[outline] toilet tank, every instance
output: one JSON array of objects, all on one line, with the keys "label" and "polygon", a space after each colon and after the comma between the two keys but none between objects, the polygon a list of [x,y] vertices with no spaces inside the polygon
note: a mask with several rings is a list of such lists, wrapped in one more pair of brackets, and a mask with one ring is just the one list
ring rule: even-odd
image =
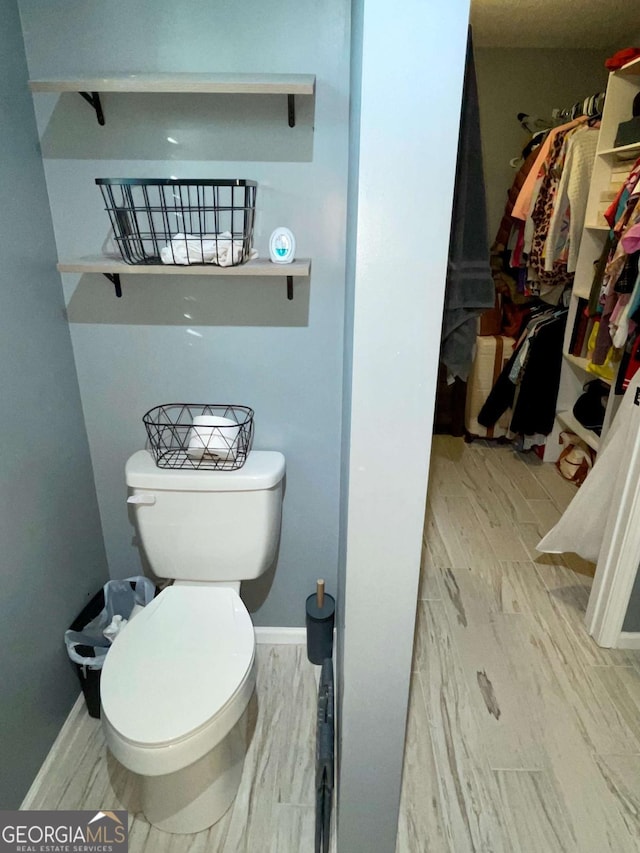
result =
[{"label": "toilet tank", "polygon": [[153,571],[158,577],[205,582],[240,581],[258,577],[273,563],[280,535],[285,458],[280,452],[251,450],[243,467],[233,471],[158,469],[149,451],[136,452],[126,463],[125,473],[130,505],[140,542]]}]

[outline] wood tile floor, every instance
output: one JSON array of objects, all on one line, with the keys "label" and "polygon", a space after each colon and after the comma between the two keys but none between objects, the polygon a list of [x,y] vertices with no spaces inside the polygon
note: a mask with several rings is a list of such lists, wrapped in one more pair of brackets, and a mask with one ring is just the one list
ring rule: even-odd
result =
[{"label": "wood tile floor", "polygon": [[140,811],[137,778],[120,766],[107,751],[100,722],[89,717],[82,703],[77,704],[23,804],[24,809],[129,809],[130,853],[300,853],[313,852],[315,819],[314,799],[315,713],[317,690],[317,669],[307,662],[305,646],[295,645],[276,646],[258,645],[257,692],[252,709],[253,734],[238,795],[232,808],[212,829],[192,835],[178,836],[160,832],[147,823]]},{"label": "wood tile floor", "polygon": [[[626,853],[640,850],[640,652],[599,649],[587,635],[582,622],[594,568],[575,557],[539,556],[534,547],[574,494],[574,487],[562,480],[553,467],[504,447],[437,436],[434,440],[429,506],[426,513],[420,594],[397,853]],[[78,704],[23,805],[31,809],[126,808],[130,811],[130,850],[135,853],[304,853],[313,850],[313,774],[316,674],[301,646],[259,646],[256,726],[234,808],[212,829],[192,836],[170,836],[151,828],[140,813],[136,780],[107,753],[100,725]]]},{"label": "wood tile floor", "polygon": [[583,622],[593,567],[574,556],[540,556],[534,547],[575,493],[550,464],[543,464],[530,454],[517,454],[507,447],[441,436],[434,439],[429,505],[426,512],[421,581],[397,853],[599,853],[640,851],[640,652],[600,649],[586,633]]}]

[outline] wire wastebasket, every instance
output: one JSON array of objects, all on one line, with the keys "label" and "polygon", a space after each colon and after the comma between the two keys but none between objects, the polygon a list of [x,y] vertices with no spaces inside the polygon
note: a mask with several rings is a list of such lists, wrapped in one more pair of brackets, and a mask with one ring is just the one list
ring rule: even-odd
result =
[{"label": "wire wastebasket", "polygon": [[256,181],[233,179],[200,179],[196,180],[168,179],[97,178],[96,183],[101,190],[119,251],[124,261],[129,264],[213,264],[219,266],[239,266],[251,258],[257,188]]},{"label": "wire wastebasket", "polygon": [[254,429],[253,410],[246,406],[231,404],[205,404],[173,403],[158,406],[147,412],[143,417],[151,452],[158,468],[220,470],[234,470],[243,467],[251,447]]}]

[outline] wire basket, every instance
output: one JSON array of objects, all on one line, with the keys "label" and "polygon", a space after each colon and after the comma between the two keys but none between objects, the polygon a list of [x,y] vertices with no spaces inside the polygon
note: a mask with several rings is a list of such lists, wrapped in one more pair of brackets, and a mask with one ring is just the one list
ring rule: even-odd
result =
[{"label": "wire basket", "polygon": [[157,406],[142,416],[147,433],[152,454],[158,468],[220,470],[234,470],[243,467],[251,447],[254,427],[252,409],[243,405],[174,403]]},{"label": "wire basket", "polygon": [[251,257],[257,188],[257,182],[244,180],[206,179],[202,180],[97,178],[95,183],[100,187],[119,251],[124,261],[129,264],[213,264],[219,266],[239,266]]}]

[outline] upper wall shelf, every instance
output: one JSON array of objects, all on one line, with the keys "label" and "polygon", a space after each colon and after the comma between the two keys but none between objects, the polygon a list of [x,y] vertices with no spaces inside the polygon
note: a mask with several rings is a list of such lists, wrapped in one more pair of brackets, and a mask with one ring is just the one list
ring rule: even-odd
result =
[{"label": "upper wall shelf", "polygon": [[[590,362],[588,358],[576,356],[567,352],[563,353],[563,358],[568,362],[586,373],[589,373],[588,367]],[[597,374],[591,374],[591,378],[595,379],[596,378],[608,386],[612,386],[612,380],[606,378]]]},{"label": "upper wall shelf", "polygon": [[290,127],[295,127],[295,95],[313,95],[315,90],[315,75],[295,74],[238,74],[216,73],[141,73],[102,76],[57,78],[29,80],[30,91],[54,93],[77,92],[88,101],[95,110],[98,123],[104,126],[105,122],[100,96],[103,92],[122,93],[245,94],[272,95],[288,95],[288,122]]},{"label": "upper wall shelf", "polygon": [[629,76],[640,75],[640,57],[633,60],[625,65],[615,73],[621,76]]},{"label": "upper wall shelf", "polygon": [[620,159],[633,159],[633,155],[640,153],[640,142],[636,142],[634,143],[606,149],[598,152],[599,157],[600,156],[614,155],[620,157]]},{"label": "upper wall shelf", "polygon": [[120,260],[106,256],[98,256],[58,262],[57,267],[58,271],[66,273],[101,273],[113,283],[118,297],[122,295],[120,279],[121,274],[227,276],[287,277],[287,298],[293,300],[293,277],[308,277],[310,273],[311,261],[307,259],[297,259],[289,264],[275,264],[267,259],[256,259],[237,266],[223,267],[210,264],[179,265],[149,264],[130,265]]}]

